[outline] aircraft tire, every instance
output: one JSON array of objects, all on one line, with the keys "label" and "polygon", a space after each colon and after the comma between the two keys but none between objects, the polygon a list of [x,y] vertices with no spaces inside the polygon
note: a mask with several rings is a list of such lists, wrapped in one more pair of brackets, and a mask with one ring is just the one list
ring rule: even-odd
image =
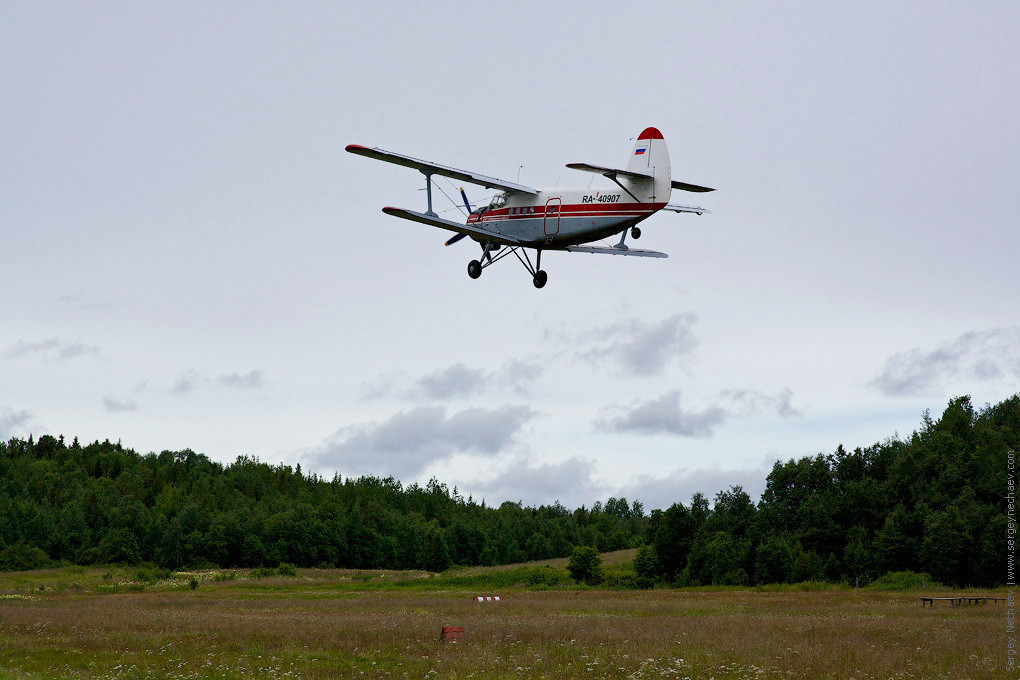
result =
[{"label": "aircraft tire", "polygon": [[547,273],[543,270],[539,270],[533,277],[533,283],[535,287],[540,289],[544,287],[548,279]]},{"label": "aircraft tire", "polygon": [[631,230],[631,235],[634,240],[639,239],[641,235],[641,229],[637,227],[633,227]]},{"label": "aircraft tire", "polygon": [[481,275],[482,271],[482,267],[481,263],[477,260],[472,260],[468,265],[467,271],[470,278],[474,279],[478,279]]}]

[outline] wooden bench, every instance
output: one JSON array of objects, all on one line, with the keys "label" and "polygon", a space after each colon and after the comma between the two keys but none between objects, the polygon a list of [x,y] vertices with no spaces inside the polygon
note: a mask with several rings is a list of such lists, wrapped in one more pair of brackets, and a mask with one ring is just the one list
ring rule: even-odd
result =
[{"label": "wooden bench", "polygon": [[920,599],[922,603],[922,607],[929,605],[933,607],[936,601],[944,601],[949,603],[953,606],[985,604],[990,601],[993,603],[1005,602],[1006,598],[1000,597],[978,596],[936,597],[922,597]]}]

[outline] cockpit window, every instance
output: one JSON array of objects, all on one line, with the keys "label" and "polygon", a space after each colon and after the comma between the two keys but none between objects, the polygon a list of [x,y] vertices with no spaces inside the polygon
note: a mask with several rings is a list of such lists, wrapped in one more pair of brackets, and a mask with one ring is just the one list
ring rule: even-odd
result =
[{"label": "cockpit window", "polygon": [[489,206],[490,209],[497,209],[505,206],[508,201],[509,197],[507,193],[501,193],[495,195],[492,199]]}]

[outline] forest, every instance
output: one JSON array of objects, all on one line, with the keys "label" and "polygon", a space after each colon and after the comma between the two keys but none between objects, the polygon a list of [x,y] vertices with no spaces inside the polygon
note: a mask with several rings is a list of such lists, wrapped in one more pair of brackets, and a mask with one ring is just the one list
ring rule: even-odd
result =
[{"label": "forest", "polygon": [[489,507],[434,479],[424,486],[371,476],[326,479],[284,464],[272,465],[244,455],[226,466],[190,450],[142,454],[107,440],[84,445],[48,435],[0,442],[0,570],[21,570],[60,564],[152,563],[162,568],[279,566],[444,570],[455,565],[493,565],[568,556],[576,546],[592,546],[601,551],[636,548],[633,585],[744,585],[808,581],[867,583],[888,572],[915,571],[948,585],[994,586],[1005,581],[1006,534],[1007,452],[1020,448],[1020,394],[977,410],[968,397],[953,398],[936,421],[927,414],[910,438],[893,438],[848,452],[841,444],[832,452],[774,464],[758,503],[737,485],[716,494],[711,501],[699,492],[690,501],[647,513],[640,501],[615,498],[571,510],[557,502],[532,508],[512,501]]}]

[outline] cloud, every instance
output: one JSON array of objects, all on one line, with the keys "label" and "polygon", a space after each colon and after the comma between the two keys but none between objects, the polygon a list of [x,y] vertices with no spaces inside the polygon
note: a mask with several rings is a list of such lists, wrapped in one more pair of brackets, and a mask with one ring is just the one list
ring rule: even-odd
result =
[{"label": "cloud", "polygon": [[[681,404],[681,390],[675,390],[666,393],[656,399],[633,402],[630,407],[610,407],[606,410],[607,414],[600,417],[595,424],[598,429],[614,432],[635,432],[643,434],[671,434],[685,437],[702,438],[711,437],[714,433],[714,428],[723,423],[731,416],[726,410],[718,406],[709,406],[701,410],[687,410]],[[609,417],[608,412],[617,411],[618,415]]]},{"label": "cloud", "polygon": [[4,353],[4,358],[13,359],[22,358],[29,355],[34,354],[48,353],[60,347],[60,342],[57,338],[52,338],[47,340],[32,342],[23,340],[19,340],[7,348]]},{"label": "cloud", "polygon": [[509,386],[519,394],[530,394],[532,385],[539,379],[545,369],[544,363],[535,358],[514,358],[504,363],[498,371],[490,375],[490,382],[497,382]]},{"label": "cloud", "polygon": [[367,399],[377,399],[391,396],[412,400],[426,399],[440,401],[469,397],[485,392],[504,392],[508,390],[521,395],[529,394],[531,386],[540,376],[545,367],[534,358],[514,358],[505,362],[496,370],[489,372],[471,367],[459,362],[425,375],[416,380],[410,380],[406,374],[396,373],[381,375],[371,382],[361,385],[362,395]]},{"label": "cloud", "polygon": [[193,393],[205,380],[199,376],[196,371],[190,369],[181,373],[170,390],[172,393],[181,395]]},{"label": "cloud", "polygon": [[691,331],[698,318],[693,313],[672,315],[656,323],[645,323],[636,318],[574,336],[570,341],[590,344],[589,348],[578,352],[578,356],[598,363],[608,359],[617,363],[624,373],[641,376],[657,375],[668,363],[690,354],[697,345],[697,339]]},{"label": "cloud", "polygon": [[261,389],[265,387],[265,374],[262,370],[254,369],[245,373],[236,373],[222,374],[214,378],[209,378],[192,369],[188,369],[181,373],[170,389],[171,394],[184,395],[190,394],[201,388],[215,386],[231,389],[239,389],[250,390]]},{"label": "cloud", "polygon": [[735,485],[741,485],[753,501],[757,501],[765,489],[766,479],[771,469],[771,464],[763,467],[746,469],[696,468],[679,468],[665,476],[639,475],[619,490],[618,496],[625,497],[629,500],[640,500],[645,507],[646,511],[657,508],[664,509],[675,503],[680,502],[689,506],[691,498],[695,493],[700,492],[706,496],[711,504],[716,493]]},{"label": "cloud", "polygon": [[115,303],[110,300],[103,300],[95,298],[87,291],[83,290],[75,293],[63,295],[57,298],[58,302],[78,310],[90,312],[101,311],[107,311],[115,308]]},{"label": "cloud", "polygon": [[713,436],[716,428],[731,419],[748,417],[772,411],[782,418],[799,416],[803,413],[792,405],[792,390],[784,387],[774,395],[751,389],[725,390],[706,402],[701,409],[686,409],[682,404],[682,390],[673,390],[651,400],[638,400],[625,407],[611,406],[604,408],[594,424],[597,429],[612,432],[634,432],[642,434],[665,434],[696,438],[707,438]]},{"label": "cloud", "polygon": [[483,371],[469,368],[464,363],[456,363],[443,370],[426,375],[417,381],[416,386],[424,396],[434,399],[446,399],[469,396],[479,391],[486,381],[487,377]]},{"label": "cloud", "polygon": [[1015,381],[1020,375],[1020,326],[968,332],[927,352],[917,347],[889,357],[876,377],[867,384],[888,396],[924,395],[940,391],[941,384],[948,380],[984,381],[1003,380]]},{"label": "cloud", "polygon": [[557,500],[570,507],[592,503],[605,493],[607,487],[595,479],[596,467],[594,461],[573,457],[562,462],[533,465],[524,457],[513,461],[493,478],[487,481],[468,480],[459,483],[460,487],[497,505],[506,500],[522,502],[529,505],[550,504]]},{"label": "cloud", "polygon": [[394,372],[380,375],[369,382],[361,383],[360,390],[362,398],[369,400],[379,399],[393,395],[399,392],[401,384],[407,383],[409,379],[405,373]]},{"label": "cloud", "polygon": [[45,340],[35,341],[19,340],[8,347],[3,353],[3,357],[9,359],[19,359],[28,357],[33,355],[63,361],[89,355],[99,355],[101,350],[97,347],[80,342],[66,342],[56,338],[50,338]]},{"label": "cloud", "polygon": [[0,441],[6,441],[15,435],[31,418],[31,414],[27,411],[15,411],[9,408],[5,407],[0,409]]},{"label": "cloud", "polygon": [[359,424],[341,428],[309,453],[315,464],[347,474],[391,475],[403,479],[412,478],[433,463],[448,458],[456,453],[475,453],[489,456],[497,454],[513,444],[522,427],[536,415],[529,407],[508,405],[498,409],[470,408],[448,415],[443,406],[425,406],[399,412],[385,421]]},{"label": "cloud", "polygon": [[110,397],[104,397],[103,402],[104,406],[108,412],[127,412],[137,410],[138,406],[137,402],[130,400],[120,400]]},{"label": "cloud", "polygon": [[262,389],[265,385],[264,372],[258,369],[254,369],[245,374],[235,373],[221,375],[216,379],[218,384],[224,387],[236,389]]},{"label": "cloud", "polygon": [[642,503],[647,511],[658,508],[663,509],[678,502],[689,506],[692,496],[698,492],[704,494],[711,503],[718,492],[736,485],[743,487],[753,501],[757,501],[764,490],[767,477],[772,468],[771,458],[755,468],[680,468],[663,475],[640,474],[617,486],[597,479],[597,462],[578,457],[555,463],[536,464],[524,457],[512,461],[500,469],[493,478],[480,482],[476,479],[455,481],[462,492],[471,494],[477,499],[484,498],[491,506],[507,501],[520,501],[529,505],[550,504],[557,500],[567,507],[576,507],[612,496]]},{"label": "cloud", "polygon": [[792,406],[792,390],[788,387],[780,390],[773,396],[760,391],[751,389],[725,390],[720,393],[720,398],[729,402],[733,409],[733,415],[747,416],[754,415],[767,411],[773,411],[781,417],[786,418],[801,416],[803,411]]}]

